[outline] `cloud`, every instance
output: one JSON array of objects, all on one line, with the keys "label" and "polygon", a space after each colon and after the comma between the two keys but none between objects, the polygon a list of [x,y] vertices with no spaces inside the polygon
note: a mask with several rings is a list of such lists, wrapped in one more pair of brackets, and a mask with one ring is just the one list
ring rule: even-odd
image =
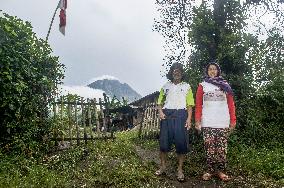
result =
[{"label": "cloud", "polygon": [[62,95],[72,94],[76,94],[82,97],[87,98],[94,98],[98,99],[99,98],[103,98],[103,95],[104,91],[102,90],[97,89],[93,89],[89,87],[85,86],[73,86],[61,85],[59,89],[60,90]]},{"label": "cloud", "polygon": [[104,75],[102,76],[90,79],[87,83],[86,85],[88,85],[96,81],[101,80],[106,80],[104,79],[109,80],[118,80],[120,83],[119,79],[113,76],[109,75]]},{"label": "cloud", "polygon": [[[59,20],[57,11],[48,41],[53,50],[53,54],[59,57],[59,61],[66,66],[64,85],[71,86],[82,86],[94,80],[93,78],[102,75],[111,75],[128,84],[137,92],[146,95],[159,89],[164,82],[160,74],[163,62],[163,39],[158,32],[152,32],[152,26],[154,22],[154,18],[157,14],[155,1],[151,0],[125,0],[121,1],[113,0],[87,0],[83,1],[70,1],[67,8],[67,17],[66,36],[61,35],[58,29]],[[5,1],[1,0],[1,9],[10,14],[18,16],[22,19],[31,22],[36,33],[39,37],[45,38],[57,1],[49,1],[27,0],[23,1],[13,0]],[[44,7],[44,12],[40,7]],[[26,7],[29,7],[28,12]]]}]

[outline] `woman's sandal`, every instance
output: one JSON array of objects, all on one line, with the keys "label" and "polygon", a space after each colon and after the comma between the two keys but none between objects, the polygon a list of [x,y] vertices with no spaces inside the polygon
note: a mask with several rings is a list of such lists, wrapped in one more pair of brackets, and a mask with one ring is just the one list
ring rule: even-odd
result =
[{"label": "woman's sandal", "polygon": [[177,179],[180,183],[181,182],[185,181],[185,177],[183,173],[183,172],[178,171],[177,175]]},{"label": "woman's sandal", "polygon": [[160,176],[164,174],[165,174],[165,172],[166,170],[161,168],[155,172],[156,177],[157,176]]},{"label": "woman's sandal", "polygon": [[229,181],[231,178],[227,175],[222,172],[220,172],[219,171],[218,176],[220,179],[220,180],[225,181]]},{"label": "woman's sandal", "polygon": [[205,181],[207,181],[211,179],[213,175],[207,172],[208,173],[203,174],[202,179]]}]

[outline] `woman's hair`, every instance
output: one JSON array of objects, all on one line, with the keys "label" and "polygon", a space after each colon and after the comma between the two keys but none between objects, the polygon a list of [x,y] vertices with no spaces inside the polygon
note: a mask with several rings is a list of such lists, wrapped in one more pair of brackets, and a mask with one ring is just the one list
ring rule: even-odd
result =
[{"label": "woman's hair", "polygon": [[208,70],[210,65],[215,65],[217,69],[217,76],[218,78],[221,74],[221,70],[220,67],[218,63],[215,62],[217,61],[210,61],[207,65],[205,69],[205,76],[208,77],[209,75],[208,74]]},{"label": "woman's hair", "polygon": [[181,81],[184,81],[185,77],[184,68],[183,70],[183,65],[180,63],[173,63],[170,68],[170,69],[167,74],[166,76],[168,80],[169,79],[171,81],[175,80],[173,78],[173,72],[175,69],[179,69],[181,71],[182,75]]}]

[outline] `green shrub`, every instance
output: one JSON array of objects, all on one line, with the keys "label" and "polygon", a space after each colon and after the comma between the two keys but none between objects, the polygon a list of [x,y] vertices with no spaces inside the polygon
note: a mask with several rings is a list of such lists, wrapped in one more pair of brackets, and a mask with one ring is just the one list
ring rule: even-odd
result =
[{"label": "green shrub", "polygon": [[284,181],[284,150],[281,148],[268,149],[266,148],[258,148],[248,147],[244,145],[240,144],[241,145],[236,145],[229,147],[228,154],[228,158],[230,168],[234,169],[235,172],[245,175],[245,174],[250,175],[260,174],[265,175],[268,180],[268,177],[272,178],[276,180]]},{"label": "green shrub", "polygon": [[0,117],[1,121],[0,128],[0,140],[1,146],[6,148],[6,150],[11,150],[23,152],[30,154],[39,149],[36,142],[42,141],[44,137],[48,132],[51,125],[48,121],[47,117],[48,113],[48,109],[47,105],[58,85],[63,77],[63,65],[58,62],[58,57],[52,56],[52,50],[46,41],[38,38],[32,30],[32,26],[29,22],[25,22],[18,18],[4,14],[0,18],[0,57],[1,61],[0,68]]}]

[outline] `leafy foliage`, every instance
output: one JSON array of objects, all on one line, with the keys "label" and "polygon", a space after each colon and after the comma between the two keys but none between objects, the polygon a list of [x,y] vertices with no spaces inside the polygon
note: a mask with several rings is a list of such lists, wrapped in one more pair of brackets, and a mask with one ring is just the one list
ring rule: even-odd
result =
[{"label": "leafy foliage", "polygon": [[179,62],[188,62],[189,52],[189,44],[187,39],[188,27],[192,22],[192,12],[191,10],[193,6],[194,2],[193,0],[177,0],[179,1],[171,0],[156,0],[157,9],[160,14],[155,20],[153,30],[159,33],[163,37],[165,41],[164,48],[165,53],[164,62],[163,66],[167,69],[172,63]]},{"label": "leafy foliage", "polygon": [[283,137],[284,123],[283,125],[284,119],[284,97],[284,58],[283,45],[284,37],[280,34],[279,30],[275,28],[269,31],[267,40],[259,43],[251,52],[251,61],[253,66],[254,76],[255,78],[253,83],[257,89],[256,93],[252,94],[247,101],[247,106],[249,106],[247,117],[248,119],[247,125],[243,133],[243,137],[247,139],[251,143],[253,143],[261,147],[265,145],[277,147],[283,147],[284,141]]},{"label": "leafy foliage", "polygon": [[132,138],[138,134],[131,132],[117,134],[116,140],[98,140],[94,143],[90,143],[87,145],[73,148],[67,151],[53,153],[37,160],[14,157],[4,155],[0,155],[0,184],[6,187],[36,187],[40,186],[51,187],[168,187],[165,182],[161,182],[153,173],[155,166],[151,163],[145,163],[136,155]]},{"label": "leafy foliage", "polygon": [[20,19],[4,13],[0,18],[0,57],[1,61],[0,68],[0,105],[1,133],[0,140],[1,146],[3,146],[8,150],[15,148],[22,152],[31,153],[33,149],[38,148],[36,142],[42,141],[44,137],[48,132],[51,125],[48,121],[47,117],[48,113],[47,105],[58,85],[63,77],[63,65],[58,62],[58,57],[52,56],[52,51],[47,42],[36,37],[36,35],[32,30],[32,25],[28,22],[24,22]]},{"label": "leafy foliage", "polygon": [[241,31],[245,26],[244,20],[246,19],[242,13],[242,8],[238,1],[214,1],[214,9],[212,10],[208,7],[209,5],[204,2],[200,6],[193,9],[194,14],[193,21],[190,27],[189,38],[194,47],[192,51],[191,60],[188,66],[188,79],[195,88],[197,86],[204,74],[203,69],[209,61],[217,60],[221,67],[223,76],[228,80],[234,90],[237,106],[238,121],[240,125],[244,126],[246,122],[244,117],[246,116],[247,112],[245,106],[246,102],[245,100],[254,90],[250,84],[253,80],[252,69],[246,58],[246,53],[255,43],[256,39],[251,36]]},{"label": "leafy foliage", "polygon": [[114,94],[113,97],[111,97],[107,96],[104,92],[104,101],[105,101],[107,106],[109,109],[113,109],[125,106],[129,105],[128,104],[128,100],[123,97],[122,96],[122,100],[119,100]]},{"label": "leafy foliage", "polygon": [[[94,143],[78,147],[72,148],[68,150],[49,154],[37,159],[14,156],[8,156],[0,152],[0,185],[7,187],[36,187],[40,186],[49,187],[173,187],[164,179],[158,178],[154,175],[157,165],[152,159],[158,158],[158,144],[157,140],[141,140],[137,139],[137,132],[130,131],[117,134],[116,140],[107,140],[109,141],[98,140]],[[218,186],[227,187],[282,187],[284,172],[283,167],[283,148],[271,150],[265,149],[259,150],[230,142],[228,152],[229,168],[235,178],[231,182],[222,183]],[[196,140],[191,153],[187,157],[184,170],[187,177],[190,177],[188,181],[199,178],[203,172],[205,162],[202,150],[202,140]],[[137,155],[135,148],[138,146],[145,148],[146,154],[150,153],[152,156],[147,156],[149,160],[145,160]],[[169,163],[172,167],[176,167],[176,157],[174,153],[169,154]],[[216,180],[212,180],[207,186],[214,184]],[[198,183],[197,179],[194,183]]]},{"label": "leafy foliage", "polygon": [[[257,148],[241,144],[240,138],[237,132],[231,135],[229,140],[227,157],[228,163],[227,171],[234,177],[231,181],[218,185],[222,187],[278,187],[284,184],[284,176],[283,153],[283,148],[281,147],[271,149],[265,147],[261,148]],[[202,137],[193,134],[189,137],[194,138],[191,146],[190,147],[191,151],[187,156],[184,167],[185,175],[191,177],[200,177],[206,170],[206,166],[205,168],[206,161]],[[155,149],[159,148],[159,144],[158,140],[148,140],[135,138],[134,140],[136,144],[141,146],[145,149],[155,151]],[[174,167],[177,166],[176,156],[173,152],[169,154],[168,163]],[[212,187],[216,180],[211,180],[211,183],[206,186]]]},{"label": "leafy foliage", "polygon": [[[279,145],[273,143],[283,143],[283,119],[283,84],[284,80],[283,61],[283,24],[284,19],[283,10],[283,2],[273,0],[268,2],[263,0],[241,2],[236,0],[213,0],[209,1],[202,1],[201,6],[188,6],[190,13],[186,13],[191,15],[187,21],[189,30],[188,34],[188,38],[191,48],[190,61],[186,61],[187,67],[187,80],[195,92],[204,75],[204,69],[207,63],[212,60],[217,60],[221,67],[222,71],[222,76],[226,78],[234,90],[234,94],[236,102],[238,127],[242,130],[239,135],[243,138],[244,143],[252,143],[257,144],[263,141],[269,145]],[[165,14],[164,9],[158,9],[165,22],[170,18],[178,22],[178,20],[174,15],[180,11],[177,8],[175,14],[169,11]],[[273,26],[270,30],[265,24],[262,17],[267,14],[276,15],[272,22]],[[268,135],[276,135],[275,140],[279,138],[279,141],[267,143]],[[165,27],[161,32],[165,35],[173,29]],[[172,52],[179,54],[179,50],[171,49]],[[253,25],[256,30],[252,30],[249,26]],[[172,62],[166,61],[167,66]],[[266,37],[266,40],[260,40]]]}]

